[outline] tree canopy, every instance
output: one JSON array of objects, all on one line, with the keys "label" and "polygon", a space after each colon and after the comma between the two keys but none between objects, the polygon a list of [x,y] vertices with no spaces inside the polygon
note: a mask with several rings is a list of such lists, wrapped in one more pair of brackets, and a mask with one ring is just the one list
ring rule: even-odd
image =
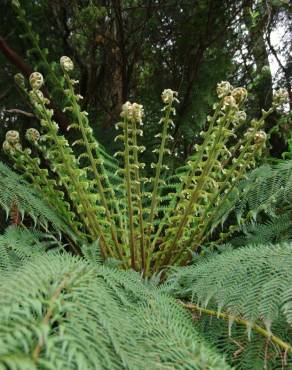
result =
[{"label": "tree canopy", "polygon": [[[172,0],[146,1],[59,0],[21,1],[21,8],[26,12],[19,18],[18,1],[3,0],[0,31],[0,62],[3,67],[0,72],[1,81],[0,100],[1,114],[4,122],[22,127],[34,121],[34,117],[29,114],[23,115],[15,108],[31,114],[31,109],[21,100],[13,84],[13,74],[20,72],[27,76],[34,70],[44,71],[45,67],[32,38],[36,38],[52,66],[63,55],[70,55],[77,67],[76,77],[80,80],[80,93],[84,98],[81,106],[95,118],[94,129],[104,145],[111,146],[114,133],[113,126],[118,121],[122,103],[133,98],[148,106],[146,129],[150,133],[156,130],[154,122],[159,109],[156,103],[164,87],[179,91],[180,103],[177,114],[173,150],[177,152],[179,158],[185,158],[190,154],[215,98],[213,91],[218,81],[227,79],[236,85],[248,86],[252,93],[249,100],[252,112],[260,113],[260,109],[270,106],[273,89],[280,85],[291,91],[291,18],[288,1],[282,0],[257,1],[245,0],[216,0],[176,1]],[[273,130],[271,141],[271,154],[279,158],[286,147],[289,121],[280,121],[275,114],[266,125]],[[58,94],[56,90],[51,102],[58,108]],[[28,22],[31,29],[24,25],[22,17]],[[50,88],[54,81],[47,81]]]}]

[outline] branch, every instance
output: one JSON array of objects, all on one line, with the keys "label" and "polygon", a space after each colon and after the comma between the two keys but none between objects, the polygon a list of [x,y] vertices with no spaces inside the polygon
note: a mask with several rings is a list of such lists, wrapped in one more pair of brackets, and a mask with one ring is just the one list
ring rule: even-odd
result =
[{"label": "branch", "polygon": [[7,109],[3,111],[5,112],[4,113],[20,114],[21,114],[27,117],[31,117],[32,118],[36,116],[32,113],[28,112],[18,109]]},{"label": "branch", "polygon": [[12,50],[2,36],[1,38],[0,36],[0,50],[8,60],[20,70],[26,77],[29,77],[30,75],[33,71],[32,70],[16,52]]},{"label": "branch", "polygon": [[[4,38],[0,36],[0,50],[4,55],[12,64],[16,66],[21,73],[28,78],[33,71],[31,67],[25,63],[25,61],[13,50],[10,47],[4,39]],[[55,119],[58,123],[62,132],[67,132],[68,122],[66,117],[52,102],[49,106],[49,107],[54,110],[54,117]],[[43,92],[46,97],[49,98],[49,94],[47,90],[43,88]]]}]

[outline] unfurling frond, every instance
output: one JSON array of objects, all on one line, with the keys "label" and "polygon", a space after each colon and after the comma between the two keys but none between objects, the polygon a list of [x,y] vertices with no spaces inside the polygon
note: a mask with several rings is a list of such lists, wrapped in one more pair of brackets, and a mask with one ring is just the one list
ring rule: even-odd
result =
[{"label": "unfurling frond", "polygon": [[[115,127],[121,130],[114,141],[123,143],[114,156],[106,153],[94,135],[94,130],[77,89],[78,81],[72,78],[75,73],[73,60],[62,55],[59,67],[50,63],[18,0],[11,0],[17,15],[26,30],[24,37],[32,44],[32,51],[42,62],[34,67],[45,73],[33,72],[29,79],[31,90],[27,89],[24,77],[17,74],[15,79],[20,91],[29,99],[40,127],[27,129],[24,139],[16,130],[8,130],[2,149],[21,175],[17,175],[0,163],[0,207],[4,208],[12,224],[0,238],[0,354],[0,370],[51,369],[204,370],[232,370],[218,352],[225,352],[231,364],[241,370],[275,370],[286,365],[292,370],[292,244],[267,245],[267,242],[291,241],[292,231],[292,160],[274,167],[264,166],[251,172],[266,147],[265,120],[287,100],[289,93],[282,89],[275,92],[271,107],[255,119],[249,119],[244,107],[248,94],[247,90],[223,81],[216,86],[218,99],[199,138],[195,140],[186,164],[174,171],[172,157],[179,154],[178,125],[175,131],[176,141],[171,145],[178,92],[166,88],[162,93],[162,117],[159,121],[161,133],[155,132],[155,141],[151,156],[143,162],[144,150],[143,127],[144,109],[141,104],[127,102],[122,106],[121,121]],[[68,136],[60,129],[57,115],[52,106],[61,108],[68,122]],[[186,266],[193,258],[193,266],[175,269],[162,288],[153,286],[166,279],[169,266]],[[218,347],[218,351],[204,342],[202,336]],[[58,104],[51,104],[49,100],[58,97]],[[168,293],[185,301],[176,302]],[[249,243],[254,243],[243,249],[233,250]],[[67,250],[84,258],[68,255]]]},{"label": "unfurling frond", "polygon": [[[40,132],[29,128],[26,136],[33,148],[23,148],[19,134],[15,131],[8,131],[3,147],[18,170],[22,171],[31,183],[43,192],[46,199],[64,219],[78,237],[90,244],[98,239],[102,258],[120,260],[123,267],[131,267],[146,276],[157,273],[169,265],[185,265],[200,248],[210,240],[212,235],[224,221],[237,204],[231,204],[238,192],[237,184],[256,163],[257,157],[261,155],[267,137],[263,129],[266,120],[276,106],[262,112],[261,117],[246,122],[247,115],[243,109],[248,93],[244,87],[233,88],[227,81],[218,84],[218,102],[214,104],[214,114],[208,117],[206,130],[201,133],[201,142],[194,145],[194,151],[183,168],[174,176],[167,178],[169,155],[173,154],[168,145],[172,138],[171,131],[176,110],[174,104],[179,102],[177,92],[167,88],[162,92],[163,112],[160,122],[163,131],[155,137],[160,139],[158,146],[152,151],[157,158],[150,164],[150,177],[146,176],[145,163],[140,159],[146,148],[141,142],[144,109],[141,104],[126,102],[122,107],[121,117],[123,121],[116,124],[116,128],[121,130],[115,140],[123,142],[116,154],[121,163],[103,151],[95,137],[88,116],[79,103],[81,96],[75,92],[76,81],[70,77],[74,66],[70,58],[63,56],[60,61],[63,74],[61,90],[64,98],[63,108],[71,122],[68,128],[76,130],[76,136],[72,144],[60,131],[48,100],[40,90],[44,81],[42,75],[35,72],[30,79],[32,90],[28,91],[22,83],[20,88],[30,99],[40,123]],[[222,233],[219,238],[223,239],[231,235]],[[57,78],[54,70],[51,77]],[[245,124],[248,128],[243,132]]]}]

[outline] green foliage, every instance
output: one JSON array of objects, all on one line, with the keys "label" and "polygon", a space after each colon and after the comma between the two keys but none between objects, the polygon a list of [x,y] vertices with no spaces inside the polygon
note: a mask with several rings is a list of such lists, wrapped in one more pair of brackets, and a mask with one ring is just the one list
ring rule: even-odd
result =
[{"label": "green foliage", "polygon": [[[270,363],[267,368],[272,369],[281,361],[281,356],[288,356],[290,364],[292,351],[291,341],[292,335],[291,327],[292,319],[291,311],[292,303],[291,297],[292,275],[292,243],[284,243],[277,245],[268,245],[250,246],[234,251],[227,251],[199,261],[194,265],[184,268],[179,268],[170,274],[166,290],[177,297],[187,299],[196,304],[191,307],[203,315],[203,319],[198,321],[198,326],[224,353],[229,354],[230,359],[241,369],[262,369],[266,363]],[[229,321],[229,330],[226,324],[220,323],[221,319]],[[208,305],[212,310],[206,309]],[[214,317],[210,320],[210,315]]]},{"label": "green foliage", "polygon": [[288,240],[291,236],[290,228],[291,222],[292,166],[292,161],[284,161],[274,166],[264,165],[259,167],[249,173],[246,178],[238,182],[233,190],[229,195],[218,213],[217,224],[233,217],[237,220],[237,224],[232,224],[229,229],[221,233],[219,238],[220,242],[228,240],[235,245],[242,245],[252,243],[276,242],[282,240]]},{"label": "green foliage", "polygon": [[[227,251],[199,262],[193,266],[178,268],[176,273],[171,278],[178,287],[171,287],[179,295],[189,297],[203,307],[206,307],[211,300],[215,301],[218,306],[218,312],[226,309],[236,316],[240,315],[253,323],[258,319],[262,319],[269,328],[272,323],[281,313],[286,317],[287,322],[291,324],[290,312],[284,304],[289,302],[289,287],[291,283],[292,275],[291,269],[292,259],[291,249],[292,245],[288,244],[251,246],[234,251]],[[253,264],[256,259],[257,263]]]},{"label": "green foliage", "polygon": [[235,209],[237,219],[241,222],[242,215],[246,213],[249,215],[249,218],[255,219],[261,211],[270,216],[274,216],[282,212],[283,207],[288,210],[291,209],[292,173],[292,161],[286,161],[275,166],[263,166],[253,171],[249,176],[248,180],[241,183],[238,188],[240,195],[240,201],[237,202]]},{"label": "green foliage", "polygon": [[50,224],[55,230],[59,232],[63,231],[69,235],[74,236],[74,235],[68,226],[61,217],[58,216],[42,197],[42,194],[31,187],[28,182],[24,181],[21,177],[9,169],[7,166],[0,162],[0,205],[6,212],[7,218],[15,206],[20,215],[20,219],[23,219],[25,215],[29,216],[35,226],[37,225],[47,230]]},{"label": "green foliage", "polygon": [[13,266],[18,266],[34,256],[54,252],[58,249],[60,251],[65,249],[59,240],[51,233],[45,233],[35,230],[31,230],[21,227],[12,225],[6,229],[3,235],[0,235],[0,269],[9,269]]},{"label": "green foliage", "polygon": [[292,213],[287,211],[283,214],[276,217],[272,217],[267,220],[260,222],[250,222],[239,228],[242,232],[237,236],[232,238],[229,242],[234,246],[241,246],[251,244],[261,244],[270,242],[275,243],[292,239]]},{"label": "green foliage", "polygon": [[183,310],[175,301],[153,287],[142,282],[137,274],[130,271],[120,272],[103,267],[94,267],[86,262],[68,255],[60,256],[51,256],[45,255],[32,258],[24,266],[1,273],[1,282],[5,288],[0,291],[0,369],[7,369],[106,369],[211,369],[216,370],[231,369],[217,353],[206,345],[192,327],[190,315]]},{"label": "green foliage", "polygon": [[[125,268],[130,266],[146,275],[159,271],[168,265],[189,263],[192,254],[212,238],[212,234],[225,220],[229,213],[229,198],[237,191],[236,185],[255,164],[265,146],[266,134],[262,129],[267,118],[287,100],[288,94],[282,89],[274,93],[272,107],[263,111],[260,117],[247,122],[244,107],[247,97],[246,88],[232,88],[229,82],[222,82],[216,87],[219,101],[215,103],[213,114],[207,117],[206,128],[201,132],[199,141],[196,145],[183,170],[177,174],[178,186],[167,180],[170,160],[169,155],[179,156],[178,149],[171,153],[170,146],[173,118],[176,112],[177,92],[167,89],[162,92],[162,99],[164,104],[162,117],[159,122],[162,126],[162,132],[154,135],[158,139],[151,156],[154,160],[146,171],[141,156],[145,149],[138,137],[143,135],[142,124],[144,113],[142,105],[128,102],[123,105],[121,116],[123,121],[116,123],[116,128],[122,130],[115,139],[123,144],[116,154],[122,166],[102,150],[94,135],[86,112],[81,105],[83,97],[75,91],[78,81],[73,79],[74,65],[70,58],[62,56],[59,68],[49,63],[46,50],[41,48],[38,36],[33,30],[19,1],[14,0],[12,4],[26,31],[25,37],[41,60],[40,68],[45,71],[54,97],[54,89],[58,90],[60,104],[70,123],[67,129],[75,131],[73,143],[69,134],[65,137],[59,126],[46,91],[42,92],[44,81],[41,73],[35,72],[30,76],[31,91],[27,90],[24,81],[18,77],[17,82],[20,89],[29,98],[41,127],[41,133],[32,129],[27,130],[26,137],[32,148],[23,149],[19,134],[13,131],[8,131],[3,147],[6,152],[34,186],[41,190],[48,203],[54,207],[78,237],[88,243],[94,243],[98,238],[103,259],[118,259]],[[92,4],[92,17],[102,21],[105,10]],[[81,20],[86,16],[89,7],[78,13]],[[185,100],[180,109],[185,109]]]},{"label": "green foliage", "polygon": [[[279,119],[276,126],[265,125],[270,115],[287,102],[288,94],[283,88],[272,93],[272,81],[267,56],[262,22],[267,5],[259,1],[253,9],[247,5],[223,6],[201,1],[189,11],[183,4],[176,12],[176,2],[167,5],[167,11],[158,4],[144,11],[144,7],[130,1],[102,6],[95,1],[79,6],[78,0],[69,9],[62,3],[51,5],[59,27],[60,9],[67,31],[61,37],[79,65],[77,72],[70,58],[63,56],[58,64],[48,60],[48,50],[41,46],[40,38],[26,18],[26,12],[18,0],[11,2],[25,31],[23,38],[28,44],[27,56],[46,76],[45,89],[43,75],[37,72],[31,73],[29,90],[24,77],[18,74],[15,80],[33,111],[40,130],[29,128],[24,137],[14,130],[7,131],[3,147],[19,176],[0,163],[0,204],[13,223],[0,238],[0,276],[4,289],[0,289],[0,369],[207,369],[226,370],[231,368],[219,354],[227,355],[229,363],[241,370],[291,368],[292,280],[291,210],[292,160],[273,166],[263,166],[250,172],[265,149],[266,138],[282,131],[288,124],[289,114]],[[253,119],[248,118],[244,108],[247,98],[247,90],[224,81],[217,85],[218,101],[214,102],[213,84],[231,62],[224,48],[207,36],[213,21],[212,39],[217,39],[231,8],[248,16],[244,27],[239,29],[257,41],[250,47],[256,64],[253,102],[249,101],[249,110],[252,114],[255,100],[266,108]],[[104,105],[111,122],[117,119],[120,107],[137,85],[149,107],[146,130],[147,139],[142,139],[144,110],[141,104],[127,102],[123,105],[116,140],[119,150],[111,157],[95,138],[94,127],[99,118],[89,120],[87,111],[97,112],[95,105]],[[180,104],[177,91],[167,89],[162,92],[162,118],[158,116],[157,88],[169,78],[156,79],[157,69],[174,73],[176,82],[169,85],[180,86]],[[140,20],[147,31],[141,53],[138,30]],[[196,138],[189,117],[195,117],[196,125],[205,128]],[[195,24],[204,29],[203,36],[189,37]],[[102,74],[111,76],[96,95],[93,86],[102,85]],[[181,157],[188,157],[186,163],[174,171]],[[196,59],[195,68],[181,62]],[[193,93],[194,82],[203,89]],[[213,113],[207,116],[207,108],[213,104]],[[217,65],[216,74],[211,70],[215,60]],[[176,267],[193,261],[188,268]],[[140,52],[146,61],[139,65]],[[165,286],[154,287],[167,278]],[[151,152],[144,155],[146,142]],[[84,258],[70,256],[67,250]],[[178,111],[177,125],[172,121]],[[180,21],[193,18],[182,26]],[[98,63],[104,64],[97,74]],[[115,65],[107,67],[111,58]],[[184,301],[177,302],[169,294]],[[121,271],[130,267],[135,271]],[[193,104],[198,106],[194,115]],[[268,136],[262,129],[267,126]],[[43,0],[36,7],[47,3]],[[154,8],[159,22],[153,15]]]},{"label": "green foliage", "polygon": [[261,118],[251,120],[246,131],[242,134],[243,127],[246,123],[246,114],[243,109],[247,96],[245,88],[234,88],[227,82],[218,83],[217,92],[220,101],[214,105],[214,114],[208,117],[208,126],[201,134],[202,143],[195,145],[195,153],[190,156],[185,167],[176,174],[179,186],[173,185],[171,192],[171,179],[167,179],[167,158],[171,153],[168,146],[172,138],[170,133],[176,111],[177,93],[168,88],[162,92],[163,114],[159,122],[162,126],[162,132],[154,136],[160,141],[153,151],[156,160],[151,163],[152,174],[150,178],[145,176],[145,164],[139,159],[146,148],[139,144],[138,137],[143,135],[142,122],[144,115],[143,105],[127,102],[122,107],[121,120],[115,127],[122,130],[115,139],[122,142],[122,148],[114,155],[121,159],[122,166],[118,167],[114,159],[104,152],[93,135],[86,112],[80,107],[79,102],[82,98],[73,88],[78,82],[69,76],[74,68],[72,60],[64,55],[60,60],[64,80],[63,95],[65,103],[64,108],[71,122],[68,129],[77,131],[78,138],[72,143],[61,134],[48,100],[40,90],[44,82],[43,77],[38,71],[29,76],[32,90],[28,91],[22,81],[18,83],[24,94],[29,97],[41,126],[41,133],[33,128],[27,129],[26,138],[32,149],[22,147],[17,131],[8,131],[2,147],[14,162],[16,168],[23,171],[32,184],[40,190],[48,202],[67,223],[79,239],[91,244],[98,239],[103,259],[118,259],[124,267],[130,266],[146,275],[159,271],[167,265],[186,264],[191,258],[191,252],[196,252],[229,213],[222,213],[236,189],[236,185],[255,164],[265,145],[266,133],[261,130],[267,117],[286,100],[287,93],[280,89],[275,95],[273,106],[267,111],[263,110]]},{"label": "green foliage", "polygon": [[[216,310],[214,310],[215,315],[206,315],[202,312],[200,316],[197,316],[196,328],[207,340],[218,348],[226,356],[229,363],[239,370],[260,370],[265,369],[269,370],[290,369],[292,364],[291,355],[286,352],[286,348],[281,347],[276,344],[268,337],[258,332],[253,328],[251,338],[247,337],[247,326],[241,322],[234,321],[230,336],[228,332],[228,318],[217,318]],[[291,340],[291,327],[287,327],[284,321],[278,320],[274,325],[273,332],[278,335],[277,339],[290,346]],[[256,328],[260,330],[261,326]]]}]

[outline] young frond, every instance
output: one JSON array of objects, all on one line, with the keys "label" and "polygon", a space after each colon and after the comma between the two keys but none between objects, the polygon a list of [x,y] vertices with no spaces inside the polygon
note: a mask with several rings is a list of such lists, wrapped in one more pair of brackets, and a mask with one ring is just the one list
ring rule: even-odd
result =
[{"label": "young frond", "polygon": [[[62,134],[49,101],[41,90],[45,81],[41,73],[35,71],[30,77],[31,91],[22,82],[19,86],[21,90],[31,101],[36,116],[40,123],[40,132],[33,128],[27,129],[26,138],[34,148],[22,148],[22,141],[18,132],[13,130],[8,131],[3,146],[4,151],[13,161],[18,170],[25,172],[32,185],[43,192],[45,198],[65,219],[76,235],[86,243],[95,243],[98,238],[102,259],[120,260],[123,267],[130,267],[146,276],[158,273],[168,265],[184,265],[190,262],[193,253],[198,252],[203,245],[213,241],[212,236],[224,222],[231,211],[235,210],[239,223],[245,217],[248,222],[255,213],[248,212],[244,203],[238,206],[239,183],[255,165],[264,148],[267,136],[263,130],[266,120],[286,95],[282,90],[270,109],[262,111],[261,116],[248,122],[244,107],[248,92],[244,87],[233,88],[229,82],[223,81],[217,85],[218,102],[214,104],[214,113],[207,117],[207,124],[186,163],[176,173],[169,176],[170,155],[175,155],[175,147],[171,151],[169,143],[173,138],[171,134],[174,123],[178,93],[166,88],[161,95],[163,106],[160,120],[161,132],[155,135],[158,146],[153,148],[150,169],[146,170],[146,165],[141,158],[146,148],[141,141],[144,112],[143,105],[136,103],[127,102],[122,105],[121,120],[115,125],[119,132],[115,140],[122,143],[114,158],[106,153],[94,136],[88,114],[79,102],[81,97],[76,91],[77,80],[73,79],[74,63],[69,57],[63,56],[60,60],[63,102],[63,110],[70,120],[69,129],[74,131],[73,143]],[[254,190],[247,187],[241,189],[248,205],[259,211],[269,207],[269,201],[261,199],[254,201]],[[230,232],[219,234],[220,243],[232,235],[232,231],[240,228],[231,224]],[[51,73],[50,80],[59,78],[54,69]],[[267,186],[267,193],[273,191],[269,184],[262,184],[258,187]],[[274,202],[279,202],[281,194],[274,196]],[[282,189],[277,179],[274,187]],[[24,18],[17,10],[19,17]]]},{"label": "young frond", "polygon": [[[33,46],[26,54],[40,60],[34,67],[45,73],[46,78],[37,70],[29,76],[29,87],[20,73],[14,77],[19,89],[30,102],[38,128],[27,128],[24,139],[17,130],[9,130],[2,145],[5,154],[20,175],[13,172],[0,162],[0,205],[12,222],[0,239],[0,370],[69,369],[144,370],[231,370],[230,364],[241,370],[261,370],[292,369],[292,159],[274,166],[266,165],[251,171],[266,148],[266,120],[277,109],[288,102],[289,94],[284,88],[273,92],[272,106],[255,119],[250,119],[244,108],[248,93],[244,87],[234,87],[226,80],[217,85],[217,99],[202,132],[194,138],[187,160],[178,169],[172,168],[188,140],[177,136],[186,130],[174,124],[178,92],[165,88],[161,96],[163,106],[158,120],[159,132],[151,126],[143,140],[144,105],[127,101],[122,105],[121,120],[115,126],[119,132],[114,141],[121,144],[113,156],[106,152],[95,136],[90,114],[83,109],[91,107],[91,98],[82,104],[83,79],[79,89],[73,62],[68,56],[61,56],[59,65],[50,62],[19,1],[10,1],[25,30],[24,38]],[[95,26],[106,16],[105,7],[92,5],[79,20],[96,9],[101,16],[93,17]],[[122,94],[111,94],[109,101],[115,105],[126,92],[123,85]],[[188,117],[200,117],[201,113],[189,112]],[[105,113],[110,117],[117,117],[115,111]],[[153,104],[151,117],[158,116]],[[185,100],[179,112],[185,112]],[[144,154],[147,142],[150,153]],[[107,21],[110,30],[117,31]]]}]

